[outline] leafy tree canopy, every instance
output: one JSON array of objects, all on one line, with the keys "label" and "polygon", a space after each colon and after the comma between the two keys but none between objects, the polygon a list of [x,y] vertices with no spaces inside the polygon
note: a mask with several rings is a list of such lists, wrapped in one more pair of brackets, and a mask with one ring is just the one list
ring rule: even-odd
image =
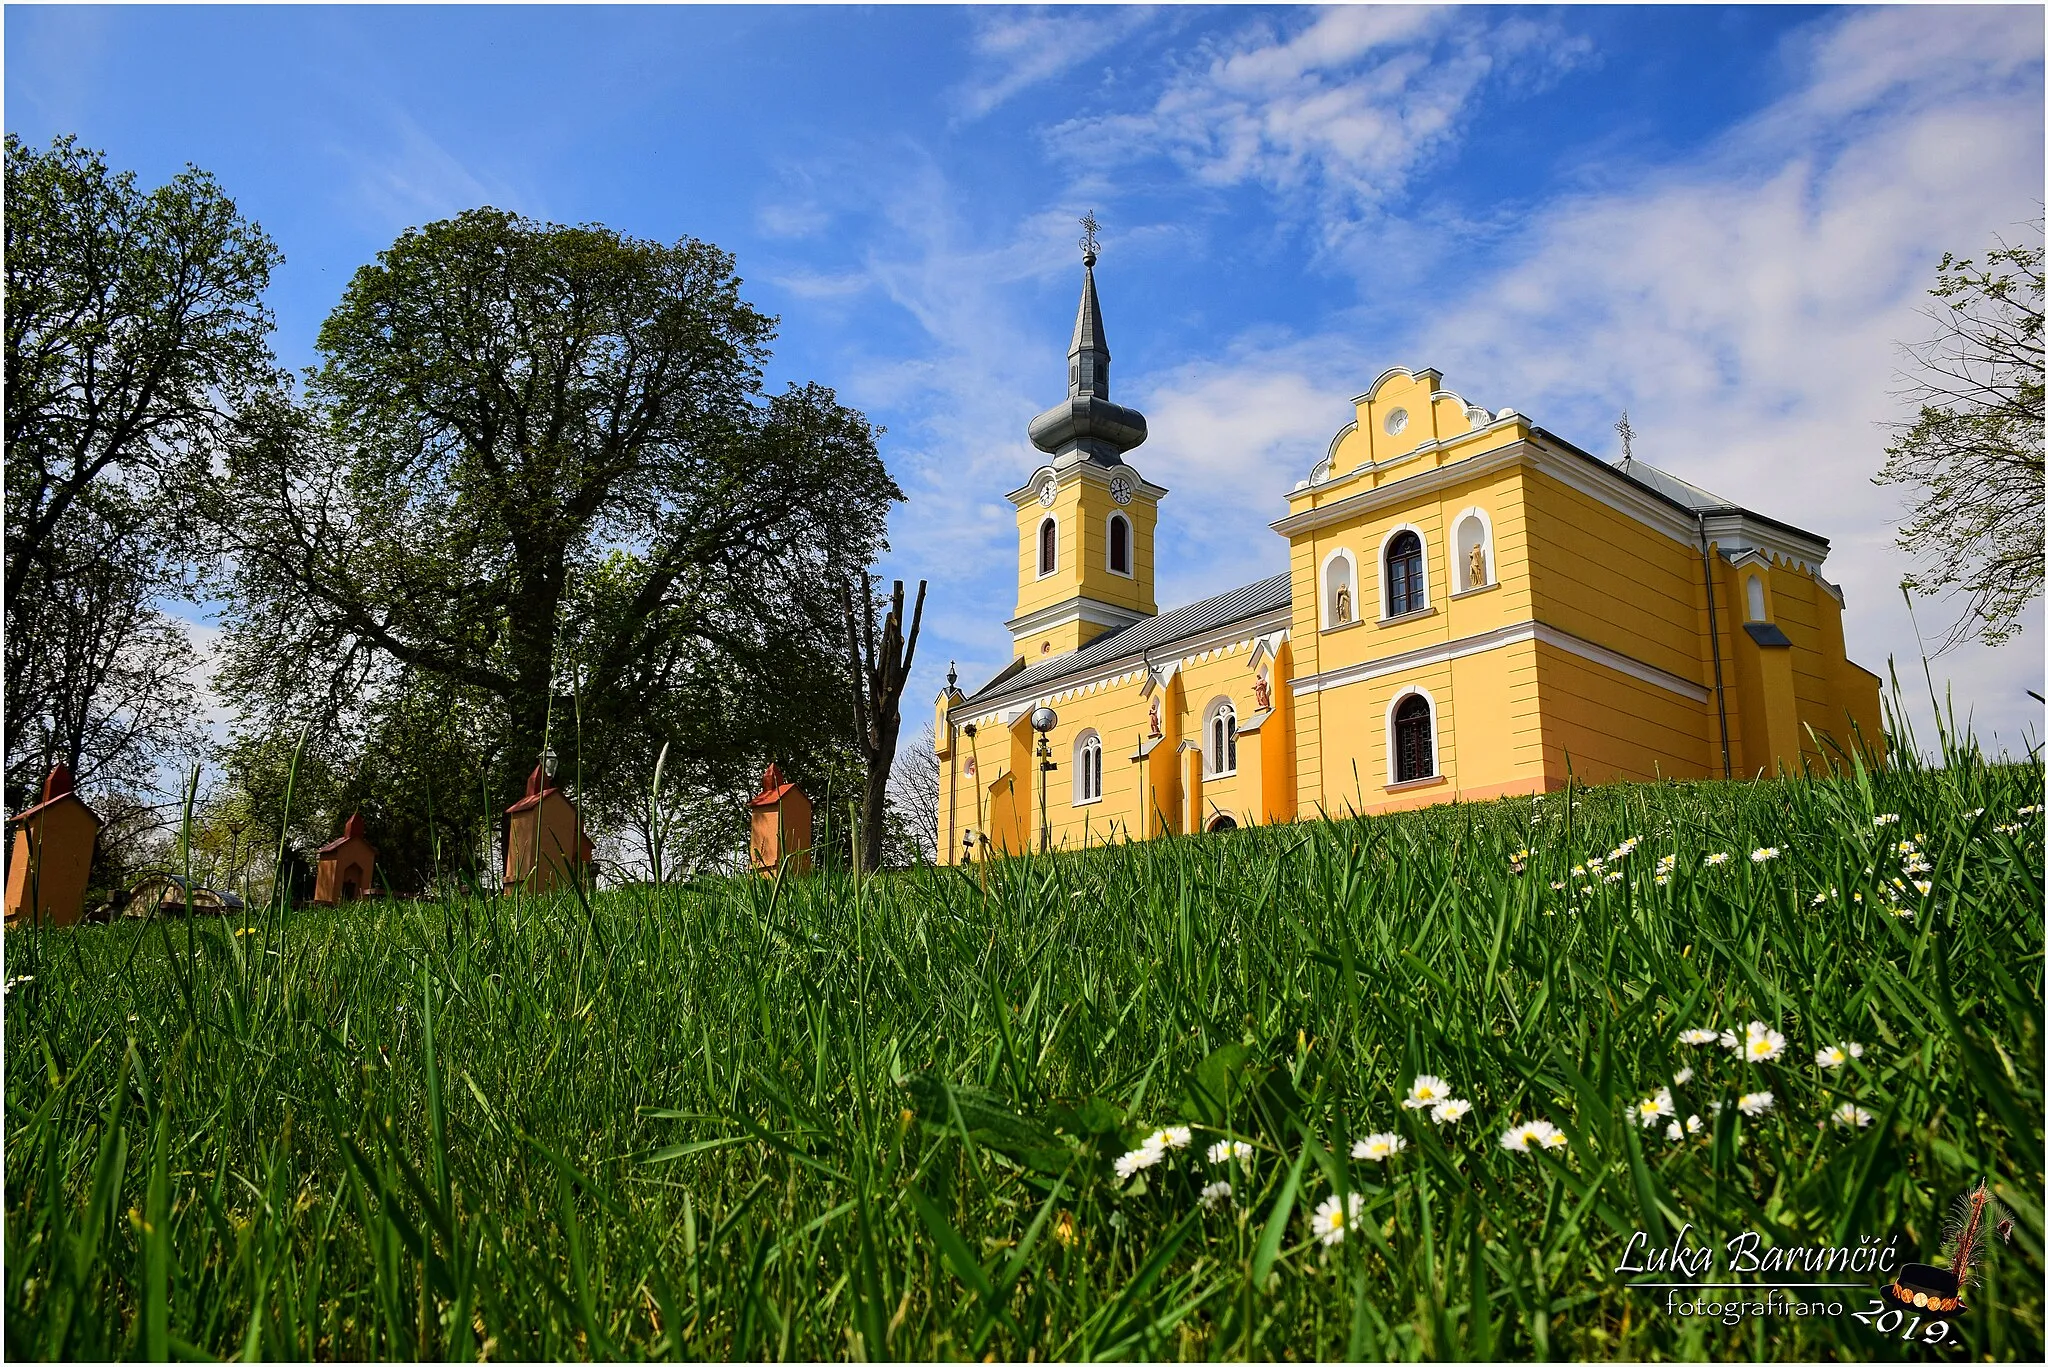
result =
[{"label": "leafy tree canopy", "polygon": [[738,793],[768,756],[797,767],[828,765],[849,732],[834,586],[884,549],[887,508],[901,496],[876,452],[877,429],[816,384],[765,395],[762,376],[774,322],[743,301],[731,256],[690,238],[665,246],[596,226],[562,227],[485,208],[408,232],[355,278],[318,336],[325,363],[309,376],[305,404],[272,404],[261,436],[237,452],[224,521],[237,559],[224,683],[243,702],[246,739],[333,725],[353,714],[414,715],[373,701],[406,690],[453,691],[494,713],[503,746],[475,759],[507,802],[546,747],[602,801],[608,773],[648,765],[664,740],[677,773],[694,765]]},{"label": "leafy tree canopy", "polygon": [[1965,606],[1942,648],[1975,638],[1998,645],[2019,631],[2019,614],[2042,592],[2044,520],[2043,375],[2043,251],[2038,245],[1999,245],[1981,263],[1944,254],[1931,295],[1938,302],[1928,313],[1940,330],[1931,342],[1907,349],[1916,367],[1907,395],[1920,411],[1886,447],[1887,460],[1878,482],[1904,485],[1913,492],[1909,515],[1898,531],[1899,545],[1920,557],[1924,568],[1906,581],[1906,587],[1962,595]]}]

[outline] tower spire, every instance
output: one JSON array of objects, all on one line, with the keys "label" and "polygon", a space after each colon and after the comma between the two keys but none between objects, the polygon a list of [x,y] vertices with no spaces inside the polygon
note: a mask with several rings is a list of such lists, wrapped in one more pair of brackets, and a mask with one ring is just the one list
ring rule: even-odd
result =
[{"label": "tower spire", "polygon": [[1141,412],[1109,402],[1109,352],[1093,270],[1099,256],[1098,225],[1091,211],[1079,220],[1084,231],[1080,242],[1084,267],[1083,287],[1069,353],[1069,393],[1067,401],[1037,416],[1028,429],[1033,445],[1055,457],[1055,466],[1067,466],[1085,458],[1102,465],[1121,465],[1123,453],[1143,443],[1148,432]]}]

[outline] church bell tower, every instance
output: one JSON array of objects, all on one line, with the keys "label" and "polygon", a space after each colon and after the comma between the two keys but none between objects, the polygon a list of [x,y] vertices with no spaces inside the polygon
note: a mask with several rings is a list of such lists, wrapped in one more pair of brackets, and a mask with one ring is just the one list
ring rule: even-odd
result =
[{"label": "church bell tower", "polygon": [[1016,614],[1008,623],[1016,652],[1029,666],[1075,650],[1106,633],[1157,614],[1154,592],[1154,550],[1158,500],[1168,491],[1147,481],[1122,457],[1147,439],[1144,415],[1110,401],[1108,350],[1093,271],[1098,255],[1093,214],[1082,219],[1083,289],[1069,353],[1068,399],[1035,417],[1028,428],[1032,443],[1051,458],[1009,497],[1018,510],[1019,584]]}]

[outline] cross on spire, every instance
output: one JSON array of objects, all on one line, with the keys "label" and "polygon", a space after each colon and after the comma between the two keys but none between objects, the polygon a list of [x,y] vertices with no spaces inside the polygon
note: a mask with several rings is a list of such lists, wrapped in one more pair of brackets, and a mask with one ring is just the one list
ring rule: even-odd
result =
[{"label": "cross on spire", "polygon": [[1085,266],[1092,268],[1099,256],[1099,245],[1097,237],[1099,226],[1090,209],[1082,216],[1079,222],[1084,231],[1080,241]]},{"label": "cross on spire", "polygon": [[1613,428],[1620,435],[1622,446],[1622,459],[1621,464],[1625,469],[1632,461],[1632,439],[1635,434],[1625,410]]}]

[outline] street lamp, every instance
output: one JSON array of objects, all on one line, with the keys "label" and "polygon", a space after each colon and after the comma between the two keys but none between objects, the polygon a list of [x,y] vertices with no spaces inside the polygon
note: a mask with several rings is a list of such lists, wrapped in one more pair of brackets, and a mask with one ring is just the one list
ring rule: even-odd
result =
[{"label": "street lamp", "polygon": [[1030,722],[1033,729],[1038,732],[1037,753],[1041,775],[1040,786],[1040,813],[1041,853],[1050,853],[1050,833],[1048,821],[1049,774],[1058,767],[1052,760],[1048,734],[1059,724],[1056,712],[1051,707],[1039,707],[1031,715]]}]

